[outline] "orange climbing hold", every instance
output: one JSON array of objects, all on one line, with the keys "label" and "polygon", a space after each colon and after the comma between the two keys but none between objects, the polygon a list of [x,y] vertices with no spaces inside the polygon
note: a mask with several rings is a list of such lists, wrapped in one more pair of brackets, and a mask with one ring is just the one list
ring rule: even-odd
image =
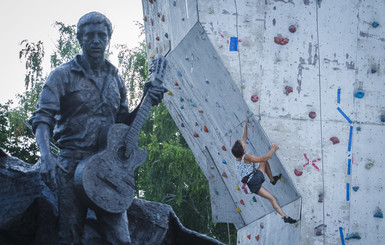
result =
[{"label": "orange climbing hold", "polygon": [[255,236],[255,238],[258,242],[260,238],[260,235],[256,235],[258,236]]},{"label": "orange climbing hold", "polygon": [[245,204],[243,200],[242,198],[240,201],[240,202],[242,205],[246,205]]},{"label": "orange climbing hold", "polygon": [[203,110],[199,110],[199,113],[203,114],[205,112]]},{"label": "orange climbing hold", "polygon": [[165,19],[164,14],[161,19],[163,23],[164,21],[165,23]]},{"label": "orange climbing hold", "polygon": [[205,124],[203,130],[204,128],[204,132],[208,133],[209,132],[207,126]]},{"label": "orange climbing hold", "polygon": [[179,86],[178,82],[175,82],[174,84],[175,86]]},{"label": "orange climbing hold", "polygon": [[251,234],[247,235],[247,237],[250,241],[251,237]]},{"label": "orange climbing hold", "polygon": [[224,178],[228,178],[227,174],[224,172],[223,171],[222,175]]},{"label": "orange climbing hold", "polygon": [[199,137],[199,134],[198,133],[194,133],[194,137],[197,137],[195,138]]},{"label": "orange climbing hold", "polygon": [[223,145],[222,148],[223,151],[227,151],[226,147]]}]

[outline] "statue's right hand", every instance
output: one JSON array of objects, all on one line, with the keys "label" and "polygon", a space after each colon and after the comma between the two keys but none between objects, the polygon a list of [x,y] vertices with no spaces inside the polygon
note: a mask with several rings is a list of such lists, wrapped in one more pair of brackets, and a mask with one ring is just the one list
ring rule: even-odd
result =
[{"label": "statue's right hand", "polygon": [[46,154],[41,156],[41,164],[40,173],[42,177],[42,179],[45,183],[52,191],[56,190],[57,185],[56,184],[56,169],[58,162],[57,163],[57,158],[54,154],[50,153]]}]

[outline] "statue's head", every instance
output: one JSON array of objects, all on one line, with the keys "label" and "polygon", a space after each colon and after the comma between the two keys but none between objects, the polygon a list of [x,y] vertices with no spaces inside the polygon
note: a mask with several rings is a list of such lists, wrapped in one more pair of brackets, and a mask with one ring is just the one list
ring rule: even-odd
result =
[{"label": "statue's head", "polygon": [[82,39],[84,32],[84,27],[90,24],[103,24],[106,26],[108,34],[108,39],[110,39],[112,34],[112,26],[110,20],[104,15],[98,12],[91,12],[82,16],[79,20],[77,24],[77,38],[81,46],[82,44]]}]

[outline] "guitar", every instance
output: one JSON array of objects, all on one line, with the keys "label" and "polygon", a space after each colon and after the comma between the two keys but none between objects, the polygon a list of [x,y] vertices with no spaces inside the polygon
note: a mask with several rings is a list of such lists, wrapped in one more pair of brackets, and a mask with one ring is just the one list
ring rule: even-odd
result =
[{"label": "guitar", "polygon": [[[75,189],[78,195],[90,208],[102,210],[111,213],[121,213],[127,210],[130,206],[134,197],[135,186],[134,173],[135,169],[144,163],[147,156],[147,152],[139,149],[137,141],[143,124],[152,105],[152,99],[146,94],[141,106],[137,112],[134,120],[130,126],[123,124],[115,124],[110,127],[107,132],[103,150],[96,154],[80,162],[76,169],[74,177]],[[157,55],[153,61],[150,71],[152,71],[150,82],[154,88],[162,84],[167,66],[167,60],[162,55]]]}]

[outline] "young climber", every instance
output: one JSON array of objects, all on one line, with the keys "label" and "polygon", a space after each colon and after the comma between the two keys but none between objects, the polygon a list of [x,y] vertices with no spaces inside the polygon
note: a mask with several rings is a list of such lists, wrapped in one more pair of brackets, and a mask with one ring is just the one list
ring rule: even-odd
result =
[{"label": "young climber", "polygon": [[[254,193],[270,201],[273,207],[282,217],[285,223],[295,223],[297,221],[288,216],[283,212],[276,199],[267,189],[262,186],[262,183],[265,181],[264,174],[268,176],[271,184],[275,185],[277,181],[281,178],[281,174],[276,176],[272,176],[271,170],[268,161],[276,150],[278,149],[278,145],[273,143],[271,150],[267,154],[262,157],[260,157],[245,153],[247,136],[247,129],[248,119],[246,119],[242,136],[242,140],[237,140],[234,144],[232,148],[232,153],[236,159],[236,163],[237,169],[242,179],[242,183],[246,183],[252,193]],[[253,168],[253,163],[260,163],[257,169]]]}]

